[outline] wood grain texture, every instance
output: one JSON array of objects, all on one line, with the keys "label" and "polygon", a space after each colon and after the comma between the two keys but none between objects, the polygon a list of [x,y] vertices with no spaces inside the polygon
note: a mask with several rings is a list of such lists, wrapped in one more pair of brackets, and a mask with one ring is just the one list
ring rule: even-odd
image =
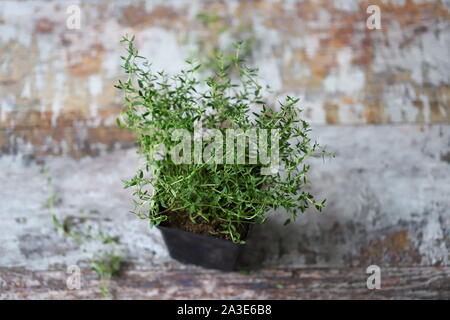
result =
[{"label": "wood grain texture", "polygon": [[[79,244],[58,232],[51,220],[51,211],[43,204],[55,193],[54,213],[63,221],[71,221],[75,230],[95,229],[119,238],[119,245],[123,248],[125,270],[109,284],[115,299],[219,298],[260,299],[449,299],[450,195],[450,159],[450,130],[448,125],[419,126],[411,125],[391,126],[349,126],[315,127],[313,131],[319,142],[328,146],[337,156],[331,161],[313,160],[312,180],[314,191],[329,200],[324,214],[307,213],[290,226],[284,226],[282,215],[274,215],[266,225],[254,228],[239,264],[239,270],[250,270],[250,274],[213,272],[183,265],[170,258],[158,231],[149,229],[148,224],[127,213],[131,208],[129,190],[122,189],[121,180],[130,177],[139,163],[135,149],[100,152],[96,157],[71,158],[20,153],[0,156],[0,258],[0,297],[4,299],[101,299],[100,283],[89,267],[91,258],[107,249],[100,240]],[[82,290],[73,291],[65,288],[66,268],[70,265],[78,265],[83,269]],[[376,263],[382,270],[382,290],[367,290],[365,267]],[[48,186],[48,177],[52,178],[53,189]],[[43,167],[48,168],[48,173],[40,173]]]},{"label": "wood grain texture", "polygon": [[[371,264],[376,264],[383,268],[419,266],[448,266],[450,242],[450,163],[448,159],[450,152],[450,126],[442,125],[425,126],[405,125],[404,126],[338,126],[313,128],[314,137],[337,156],[331,160],[314,159],[311,163],[311,188],[319,199],[326,198],[329,204],[321,215],[312,210],[299,217],[292,225],[284,226],[284,212],[272,213],[267,224],[254,228],[247,243],[246,254],[240,263],[243,269],[303,268],[308,267],[343,268],[366,267]],[[0,156],[0,267],[22,267],[28,270],[51,270],[57,266],[76,264],[86,268],[93,254],[105,248],[100,241],[91,241],[81,245],[61,235],[52,223],[52,211],[44,205],[51,196],[55,196],[54,214],[62,221],[72,222],[74,231],[91,228],[118,238],[125,252],[125,261],[134,265],[136,269],[165,268],[182,269],[181,265],[170,258],[158,230],[148,228],[148,222],[139,219],[129,212],[132,208],[130,189],[124,189],[121,180],[131,177],[139,163],[135,149],[106,151],[94,157],[74,158],[17,154]],[[52,178],[53,188],[48,187],[48,177]],[[40,173],[43,167],[48,169],[48,173]]]},{"label": "wood grain texture", "polygon": [[[369,290],[366,285],[367,275],[363,268],[331,269],[271,269],[255,272],[245,275],[238,273],[225,273],[200,269],[182,270],[128,270],[109,282],[111,298],[118,299],[252,299],[450,299],[450,267],[428,268],[382,268],[381,273],[381,289]],[[47,271],[33,272],[21,269],[0,269],[0,276],[3,280],[0,289],[0,299],[101,299],[100,283],[91,271],[83,271],[82,286],[80,290],[68,290],[65,284],[67,274],[63,271]]]}]

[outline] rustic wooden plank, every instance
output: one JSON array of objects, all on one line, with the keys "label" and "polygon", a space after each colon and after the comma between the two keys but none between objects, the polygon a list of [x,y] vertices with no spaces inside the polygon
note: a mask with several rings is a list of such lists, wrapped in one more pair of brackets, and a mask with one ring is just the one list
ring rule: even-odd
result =
[{"label": "rustic wooden plank", "polygon": [[[109,282],[110,294],[108,298],[121,299],[282,299],[450,299],[450,267],[423,267],[421,268],[381,268],[381,289],[369,290],[366,285],[368,275],[363,268],[331,269],[271,269],[253,272],[247,275],[239,273],[226,273],[199,269],[183,270],[126,270]],[[0,276],[3,280],[0,292],[0,299],[97,299],[104,298],[100,291],[100,283],[92,272],[87,270],[83,270],[81,290],[68,290],[65,284],[68,275],[63,271],[29,271],[22,269],[1,269]]]},{"label": "rustic wooden plank", "polygon": [[[283,227],[284,216],[274,214],[267,224],[254,228],[241,261],[242,268],[366,267],[373,263],[381,267],[436,266],[448,266],[450,242],[450,184],[450,166],[448,158],[450,151],[450,126],[421,126],[343,126],[314,128],[314,136],[336,154],[336,158],[323,162],[321,158],[312,161],[312,187],[318,198],[328,198],[326,210],[320,214],[309,210],[293,224]],[[183,267],[170,258],[158,231],[149,229],[148,224],[128,212],[132,209],[130,189],[124,190],[121,180],[131,177],[138,163],[135,149],[101,153],[95,157],[83,157],[77,160],[70,157],[33,156],[33,154],[3,155],[0,160],[0,267],[24,267],[30,270],[50,270],[56,266],[76,264],[86,267],[92,255],[105,249],[100,241],[90,241],[81,245],[61,235],[51,221],[52,210],[44,206],[53,193],[56,199],[53,212],[63,221],[75,221],[74,230],[92,227],[119,238],[120,245],[126,253],[124,260],[143,270],[164,266],[179,269]],[[48,177],[52,178],[53,189],[48,186]],[[48,168],[49,173],[40,173],[42,167]]]},{"label": "rustic wooden plank", "polygon": [[[127,149],[135,146],[136,138],[130,131],[110,126],[100,125],[93,127],[86,125],[72,125],[70,124],[66,126],[62,125],[56,127],[46,126],[27,127],[11,128],[0,128],[0,150],[1,154],[25,155],[40,158],[46,155],[68,155],[73,158],[80,158],[86,156],[96,156],[120,149]],[[59,120],[63,121],[64,117]]]}]

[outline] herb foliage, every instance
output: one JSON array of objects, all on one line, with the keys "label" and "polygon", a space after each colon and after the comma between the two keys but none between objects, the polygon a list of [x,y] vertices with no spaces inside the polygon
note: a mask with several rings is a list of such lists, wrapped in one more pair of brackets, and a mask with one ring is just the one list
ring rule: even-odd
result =
[{"label": "herb foliage", "polygon": [[[153,71],[147,59],[139,55],[132,38],[125,37],[120,41],[126,45],[127,55],[122,57],[124,71],[128,76],[127,80],[119,80],[115,87],[123,91],[126,109],[117,120],[119,126],[131,130],[136,136],[144,164],[131,179],[124,181],[125,187],[133,187],[135,214],[142,218],[149,219],[152,226],[158,225],[169,219],[169,212],[179,215],[186,215],[194,224],[213,224],[216,231],[211,235],[224,237],[238,243],[243,243],[242,232],[248,224],[263,223],[267,219],[269,211],[282,207],[287,213],[286,223],[293,221],[299,213],[311,206],[321,212],[326,200],[319,202],[304,188],[308,183],[307,174],[311,167],[305,162],[309,157],[326,154],[324,150],[309,137],[310,125],[300,118],[301,111],[297,106],[298,99],[287,96],[277,112],[268,107],[263,99],[263,87],[257,82],[257,70],[245,65],[239,56],[240,42],[236,46],[236,50],[231,62],[224,62],[221,56],[217,56],[217,70],[214,75],[203,81],[198,80],[197,74],[202,66],[192,61],[187,61],[189,67],[173,76],[161,71]],[[277,174],[261,175],[261,164],[231,164],[209,163],[175,164],[168,153],[155,157],[162,147],[168,150],[178,144],[171,136],[174,129],[186,129],[193,133],[199,123],[204,128],[220,130],[225,135],[225,129],[277,129],[280,137],[279,150],[281,169]],[[240,77],[236,82],[229,78],[229,68],[238,68]]]}]

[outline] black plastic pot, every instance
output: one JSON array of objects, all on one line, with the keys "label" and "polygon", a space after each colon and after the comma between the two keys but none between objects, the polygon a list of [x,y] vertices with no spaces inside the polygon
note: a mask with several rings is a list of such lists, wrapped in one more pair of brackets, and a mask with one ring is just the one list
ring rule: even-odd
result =
[{"label": "black plastic pot", "polygon": [[232,241],[199,234],[191,232],[162,226],[157,226],[161,232],[171,257],[183,263],[198,265],[206,268],[217,269],[227,271],[231,271],[235,269],[236,262],[241,251],[244,245],[233,243]]}]

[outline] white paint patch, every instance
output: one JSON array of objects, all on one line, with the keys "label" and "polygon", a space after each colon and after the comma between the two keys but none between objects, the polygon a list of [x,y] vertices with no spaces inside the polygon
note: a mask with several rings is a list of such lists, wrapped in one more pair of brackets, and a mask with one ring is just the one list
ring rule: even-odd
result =
[{"label": "white paint patch", "polygon": [[142,56],[147,57],[152,64],[154,71],[164,70],[171,75],[175,74],[185,67],[186,67],[185,58],[182,53],[183,52],[178,44],[175,33],[162,28],[153,27],[144,30],[136,37],[138,50]]},{"label": "white paint patch", "polygon": [[440,222],[439,211],[444,212],[445,206],[439,207],[440,205],[432,202],[428,205],[432,208],[427,208],[433,215],[426,220],[426,224],[423,228],[423,238],[428,240],[421,243],[419,250],[422,256],[422,263],[431,265],[435,265],[438,263],[442,263],[442,260],[444,260],[446,266],[450,258],[449,253],[449,248],[446,247],[446,241],[442,226]]},{"label": "white paint patch", "polygon": [[[437,86],[443,83],[450,83],[450,47],[448,44],[450,41],[450,34],[448,31],[448,22],[442,22],[429,27],[430,30],[425,33],[420,37],[414,37],[410,30],[403,30],[398,23],[393,23],[387,27],[387,43],[385,46],[382,41],[377,41],[374,56],[373,70],[378,73],[387,72],[392,72],[392,70],[409,70],[411,77],[419,86],[428,83]],[[406,39],[413,37],[413,42],[403,47],[400,46]]]},{"label": "white paint patch", "polygon": [[322,101],[317,100],[313,101],[304,100],[303,102],[300,102],[300,105],[303,110],[308,111],[309,109],[309,117],[305,116],[305,118],[309,119],[311,122],[316,123],[325,123],[326,121],[326,114]]},{"label": "white paint patch", "polygon": [[295,78],[297,78],[301,79],[301,78],[305,79],[309,78],[312,74],[312,72],[308,64],[301,64],[301,62],[297,61],[295,61],[292,66],[292,72]]},{"label": "white paint patch", "polygon": [[15,36],[17,33],[15,29],[12,25],[2,24],[0,24],[0,36],[3,43],[6,44],[10,41],[16,38],[15,37]]},{"label": "white paint patch", "polygon": [[282,46],[281,36],[279,31],[266,27],[263,20],[259,17],[253,15],[254,34],[257,39],[264,39],[265,45],[254,51],[255,60],[254,64],[259,67],[260,83],[264,86],[269,85],[272,90],[276,92],[279,92],[283,86],[281,70],[281,65],[279,65],[279,60],[274,54],[274,49]]},{"label": "white paint patch", "polygon": [[423,56],[423,62],[427,70],[427,81],[436,86],[443,84],[448,84],[450,80],[450,32],[448,32],[449,25],[447,21],[447,25],[442,27],[447,29],[447,32],[441,32],[437,34],[433,32],[428,32],[421,37]]},{"label": "white paint patch", "polygon": [[20,97],[25,98],[29,98],[31,97],[31,93],[30,84],[29,80],[26,79],[24,82],[24,85],[20,95]]},{"label": "white paint patch", "polygon": [[102,79],[100,75],[98,74],[94,74],[89,77],[89,90],[92,96],[97,96],[101,93],[103,88]]},{"label": "white paint patch", "polygon": [[14,106],[7,100],[11,100],[9,99],[3,99],[2,103],[0,105],[0,123],[6,119],[8,114],[14,110]]},{"label": "white paint patch", "polygon": [[[89,107],[90,112],[90,116],[93,118],[94,118],[98,116],[98,105],[96,101],[93,101],[90,105],[90,109]],[[100,122],[100,119],[96,119],[99,121],[93,120],[96,122]]]},{"label": "white paint patch", "polygon": [[41,37],[36,37],[38,53],[39,55],[39,59],[41,63],[48,63],[53,62],[53,60],[55,52],[55,45],[54,41],[51,40],[55,38],[47,36],[39,36]]},{"label": "white paint patch", "polygon": [[269,85],[272,91],[279,92],[283,86],[281,77],[280,68],[278,65],[278,60],[274,57],[272,58],[266,58],[261,66],[259,70],[260,81],[261,85],[266,86],[264,85]]},{"label": "white paint patch", "polygon": [[415,96],[408,95],[410,85],[400,84],[396,84],[387,88],[383,95],[383,100],[386,101],[386,110],[390,117],[392,122],[402,122],[409,121],[413,122],[417,120],[419,115],[419,110],[413,103]]},{"label": "white paint patch", "polygon": [[34,86],[35,90],[39,92],[43,92],[47,84],[45,80],[48,73],[48,65],[43,63],[38,63],[40,64],[36,64],[34,68],[32,73],[34,76],[33,83],[32,81],[32,86]]},{"label": "white paint patch", "polygon": [[317,36],[309,36],[308,34],[305,38],[305,49],[306,53],[309,58],[313,58],[316,54],[319,48],[320,44],[319,37]]},{"label": "white paint patch", "polygon": [[121,70],[120,66],[123,61],[119,57],[125,54],[125,48],[120,45],[119,41],[122,36],[126,34],[131,35],[135,33],[132,29],[121,27],[116,20],[112,19],[106,21],[103,28],[103,32],[101,40],[103,48],[105,49],[105,55],[102,62],[102,68],[107,78],[116,78],[120,74]]},{"label": "white paint patch", "polygon": [[356,11],[358,8],[358,2],[360,1],[354,0],[334,0],[333,3],[335,9],[346,11]]},{"label": "white paint patch", "polygon": [[10,41],[15,41],[26,47],[28,47],[31,43],[31,38],[33,27],[33,19],[30,19],[36,7],[36,3],[26,3],[14,1],[0,1],[0,16],[4,23],[0,24],[0,37],[5,44]]},{"label": "white paint patch", "polygon": [[363,90],[365,83],[365,75],[363,71],[358,68],[352,66],[351,62],[353,57],[352,49],[347,47],[341,50],[337,53],[338,69],[336,70],[332,70],[328,76],[324,80],[323,85],[326,92],[333,93],[342,93],[353,94]]},{"label": "white paint patch", "polygon": [[424,94],[420,94],[420,100],[422,101],[423,111],[424,122],[427,123],[431,122],[430,121],[430,105],[428,96]]},{"label": "white paint patch", "polygon": [[63,101],[66,95],[66,89],[67,91],[66,82],[66,77],[67,77],[65,73],[59,72],[60,73],[56,73],[54,81],[53,95],[52,106],[52,117],[51,121],[53,126],[57,125],[56,124],[57,119],[64,105]]},{"label": "white paint patch", "polygon": [[352,124],[356,124],[359,123],[364,114],[365,106],[361,103],[349,104],[351,105],[342,103],[342,101],[333,102],[338,105],[338,119],[345,119],[346,123]]}]

